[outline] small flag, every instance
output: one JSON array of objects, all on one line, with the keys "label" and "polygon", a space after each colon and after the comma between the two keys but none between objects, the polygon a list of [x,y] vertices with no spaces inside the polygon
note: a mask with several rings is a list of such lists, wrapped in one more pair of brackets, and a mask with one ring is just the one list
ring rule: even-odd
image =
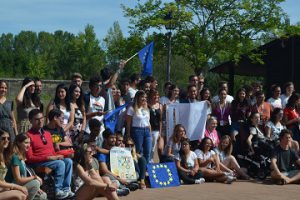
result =
[{"label": "small flag", "polygon": [[141,75],[144,77],[147,76],[152,75],[153,71],[153,52],[154,42],[152,41],[151,43],[146,46],[141,50],[138,52],[139,58],[142,64],[143,68]]},{"label": "small flag", "polygon": [[147,165],[147,169],[149,176],[151,188],[158,188],[171,187],[178,186],[181,184],[180,183],[175,162],[166,162],[168,163],[149,164]]},{"label": "small flag", "polygon": [[115,132],[115,128],[117,124],[119,116],[120,111],[125,108],[128,104],[125,104],[108,113],[104,116],[104,121],[105,127],[110,129],[113,133]]}]

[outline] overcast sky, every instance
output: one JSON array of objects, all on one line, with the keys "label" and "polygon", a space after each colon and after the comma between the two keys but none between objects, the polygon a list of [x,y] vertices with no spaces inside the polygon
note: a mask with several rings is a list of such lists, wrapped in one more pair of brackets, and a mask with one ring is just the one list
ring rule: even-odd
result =
[{"label": "overcast sky", "polygon": [[[22,30],[29,30],[37,32],[42,31],[53,32],[56,30],[63,30],[76,34],[84,30],[84,27],[88,24],[93,25],[98,38],[103,39],[109,29],[112,25],[114,21],[119,21],[124,34],[127,35],[128,31],[129,20],[123,16],[123,13],[120,5],[121,3],[131,7],[135,5],[136,0],[1,0],[0,9],[0,33],[12,33],[17,34]],[[285,11],[290,16],[292,25],[300,21],[300,0],[287,0],[282,5]]]}]

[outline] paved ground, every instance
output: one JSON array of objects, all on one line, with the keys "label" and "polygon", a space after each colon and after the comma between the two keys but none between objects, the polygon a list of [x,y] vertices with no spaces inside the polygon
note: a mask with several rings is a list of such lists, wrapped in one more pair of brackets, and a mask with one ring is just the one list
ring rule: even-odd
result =
[{"label": "paved ground", "polygon": [[[241,182],[236,182],[230,185],[218,183],[207,183],[200,185],[184,185],[179,187],[175,187],[163,189],[152,189],[140,190],[133,192],[127,196],[120,199],[125,200],[167,200],[199,200],[197,199],[206,200],[251,200],[300,200],[300,185],[286,185],[282,186],[278,185],[257,183],[252,182],[240,181]],[[105,198],[96,198],[99,200]]]}]

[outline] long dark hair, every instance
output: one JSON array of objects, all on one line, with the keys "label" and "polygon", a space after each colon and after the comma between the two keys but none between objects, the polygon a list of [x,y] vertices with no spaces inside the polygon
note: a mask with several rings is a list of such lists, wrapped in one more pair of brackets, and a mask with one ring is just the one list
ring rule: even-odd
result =
[{"label": "long dark hair", "polygon": [[[23,105],[26,109],[27,108],[31,107],[31,102],[37,107],[39,107],[42,111],[42,105],[39,95],[35,92],[32,94],[29,93],[28,89],[28,87],[25,91],[23,99]],[[22,87],[22,88],[27,84],[32,81],[34,81],[34,79],[27,77],[23,80]]]},{"label": "long dark hair", "polygon": [[287,105],[286,103],[286,107],[293,108],[295,108],[296,104],[296,102],[300,99],[300,95],[297,93],[293,93],[288,100]]},{"label": "long dark hair", "polygon": [[182,140],[181,143],[181,147],[179,153],[181,160],[181,164],[184,168],[188,168],[187,163],[187,154],[186,156],[182,148],[183,146],[183,144],[191,145],[190,144],[189,142],[191,141],[187,138],[186,138]]},{"label": "long dark hair", "polygon": [[[0,162],[4,162],[7,165],[9,165],[10,160],[9,159],[11,155],[12,145],[10,140],[8,147],[2,150],[4,151],[2,152],[0,152],[0,154],[2,153],[3,155],[3,157],[0,155]],[[6,133],[9,137],[9,133],[0,129],[0,137]]]},{"label": "long dark hair", "polygon": [[[208,91],[210,92],[209,88],[203,88],[200,92],[200,100],[203,101],[204,99],[204,94],[207,90]],[[207,100],[210,102],[212,102],[211,99],[211,93]]]},{"label": "long dark hair", "polygon": [[64,89],[66,93],[65,102],[67,111],[70,111],[71,110],[70,101],[70,97],[67,86],[66,85],[62,83],[63,84],[58,84],[56,88],[55,96],[54,101],[55,106],[59,109],[60,109],[60,98],[58,96],[58,92],[60,89]]},{"label": "long dark hair", "polygon": [[201,142],[199,146],[199,149],[203,151],[204,153],[204,150],[205,144],[207,140],[210,140],[212,145],[209,150],[209,151],[212,150],[213,144],[213,143],[212,139],[208,137],[204,137]]},{"label": "long dark hair", "polygon": [[86,166],[85,153],[86,151],[89,146],[87,143],[85,143],[78,148],[76,148],[73,160],[74,162],[74,164],[75,166],[79,164],[80,165],[85,169],[86,168],[85,164]]},{"label": "long dark hair", "polygon": [[270,119],[270,121],[274,123],[275,125],[275,121],[277,116],[282,110],[281,108],[274,108],[273,112],[271,112]]},{"label": "long dark hair", "polygon": [[77,87],[80,89],[80,95],[78,99],[76,101],[77,106],[78,106],[81,111],[81,112],[85,112],[84,99],[82,88],[76,84],[71,84],[69,88],[68,92],[70,96],[70,103],[73,99],[73,95],[74,91]]}]

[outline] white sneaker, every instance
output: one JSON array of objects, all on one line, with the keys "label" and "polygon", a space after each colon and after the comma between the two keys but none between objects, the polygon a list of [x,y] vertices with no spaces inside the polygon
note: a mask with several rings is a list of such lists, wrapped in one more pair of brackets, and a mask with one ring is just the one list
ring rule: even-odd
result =
[{"label": "white sneaker", "polygon": [[199,178],[201,179],[196,179],[195,182],[195,184],[201,184],[205,183],[205,179],[203,178]]},{"label": "white sneaker", "polygon": [[61,191],[63,190],[58,190],[55,194],[55,198],[58,199],[64,199],[68,197],[69,195],[69,193],[67,192]]},{"label": "white sneaker", "polygon": [[227,176],[227,180],[225,182],[226,184],[230,184],[235,181],[236,181],[236,177],[232,176],[228,175],[230,176]]}]

